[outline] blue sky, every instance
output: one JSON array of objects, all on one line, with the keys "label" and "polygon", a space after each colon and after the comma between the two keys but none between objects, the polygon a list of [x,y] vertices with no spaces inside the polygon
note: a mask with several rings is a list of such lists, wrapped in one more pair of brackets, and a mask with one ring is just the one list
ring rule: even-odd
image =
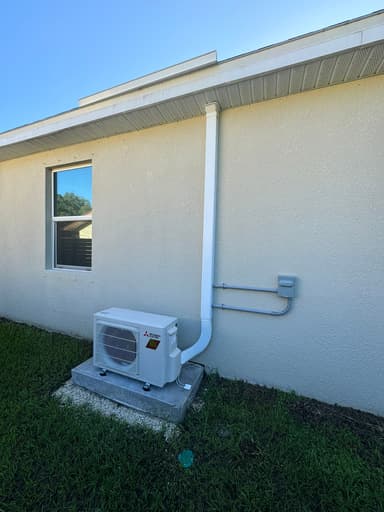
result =
[{"label": "blue sky", "polygon": [[73,193],[80,197],[87,199],[92,203],[92,169],[90,165],[76,170],[68,170],[61,172],[60,171],[56,173],[56,189],[58,194],[63,195],[68,192]]},{"label": "blue sky", "polygon": [[214,0],[175,1],[165,0],[2,0],[0,12],[0,43],[1,65],[0,96],[0,132],[76,107],[79,98],[207,52],[216,48],[220,60],[320,28],[384,8],[383,0],[324,0],[320,1]]}]

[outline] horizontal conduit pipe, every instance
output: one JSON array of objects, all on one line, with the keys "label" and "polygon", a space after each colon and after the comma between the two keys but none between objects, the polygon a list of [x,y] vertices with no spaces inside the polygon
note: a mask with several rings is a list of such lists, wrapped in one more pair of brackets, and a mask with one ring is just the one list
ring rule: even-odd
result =
[{"label": "horizontal conduit pipe", "polygon": [[213,304],[212,307],[214,308],[226,310],[232,310],[236,311],[253,313],[267,315],[276,316],[280,316],[284,315],[290,311],[292,304],[292,299],[288,298],[286,306],[283,310],[278,311],[274,310],[266,310],[254,308],[241,307],[222,304]]},{"label": "horizontal conduit pipe", "polygon": [[220,309],[246,312],[274,316],[282,316],[289,312],[292,306],[292,298],[296,296],[296,277],[291,275],[285,275],[278,274],[278,288],[262,287],[248,286],[222,283],[212,285],[216,289],[244,291],[268,293],[272,293],[276,294],[281,298],[286,298],[287,300],[286,306],[281,310],[263,309],[223,304],[213,304],[212,307]]},{"label": "horizontal conduit pipe", "polygon": [[277,293],[279,289],[275,288],[258,287],[244,286],[234,285],[223,283],[219,283],[221,284],[214,284],[213,287],[216,288],[227,289],[236,290],[251,291],[258,292],[273,293]]}]

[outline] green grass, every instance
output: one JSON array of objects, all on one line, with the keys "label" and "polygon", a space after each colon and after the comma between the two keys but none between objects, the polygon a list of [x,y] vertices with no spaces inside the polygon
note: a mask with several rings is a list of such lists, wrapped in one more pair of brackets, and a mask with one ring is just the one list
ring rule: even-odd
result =
[{"label": "green grass", "polygon": [[[205,511],[274,511],[345,511],[384,511],[384,423],[376,417],[332,406],[269,389],[226,380],[213,376],[203,381],[200,396],[205,405],[201,410],[190,410],[178,437],[167,443],[160,434],[127,426],[115,420],[103,417],[85,408],[63,407],[50,394],[70,376],[70,369],[91,355],[90,343],[6,321],[0,321],[0,355],[1,365],[0,388],[0,508],[1,512],[44,511],[104,512],[119,511]],[[176,458],[182,449],[192,449],[195,457],[192,467],[184,470]]]}]

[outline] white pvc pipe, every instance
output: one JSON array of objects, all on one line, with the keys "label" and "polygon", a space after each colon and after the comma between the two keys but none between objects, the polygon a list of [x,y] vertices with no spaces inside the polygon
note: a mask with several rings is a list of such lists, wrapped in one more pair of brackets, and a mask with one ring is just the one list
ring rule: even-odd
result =
[{"label": "white pvc pipe", "polygon": [[218,154],[219,103],[210,103],[206,105],[206,128],[205,161],[204,200],[203,236],[202,253],[201,296],[201,309],[200,313],[201,321],[201,330],[200,337],[193,345],[182,351],[181,356],[181,364],[185,363],[206,349],[211,339],[212,333],[212,312],[214,268],[215,233],[216,219],[216,182]]}]

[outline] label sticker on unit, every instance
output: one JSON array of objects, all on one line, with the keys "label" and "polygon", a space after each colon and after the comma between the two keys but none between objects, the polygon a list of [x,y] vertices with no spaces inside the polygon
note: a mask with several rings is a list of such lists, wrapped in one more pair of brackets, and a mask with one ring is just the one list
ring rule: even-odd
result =
[{"label": "label sticker on unit", "polygon": [[160,340],[158,339],[150,338],[147,343],[145,347],[153,350],[156,350],[159,344],[160,344]]},{"label": "label sticker on unit", "polygon": [[143,336],[157,339],[160,339],[160,335],[153,333],[151,333],[146,330],[143,335]]}]

